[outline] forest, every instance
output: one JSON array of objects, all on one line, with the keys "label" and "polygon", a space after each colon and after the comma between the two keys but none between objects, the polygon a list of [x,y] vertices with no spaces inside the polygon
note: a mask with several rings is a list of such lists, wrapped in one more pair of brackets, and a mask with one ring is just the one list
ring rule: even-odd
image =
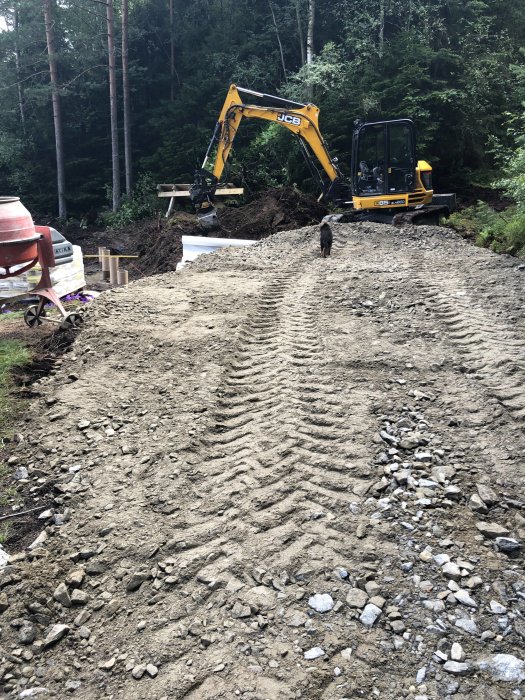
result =
[{"label": "forest", "polygon": [[[93,221],[103,213],[124,209],[129,216],[139,216],[158,182],[189,182],[202,159],[229,83],[319,105],[321,131],[344,170],[349,158],[354,120],[411,117],[418,129],[418,155],[433,164],[436,190],[470,193],[496,188],[510,199],[513,219],[525,210],[525,145],[523,141],[525,86],[525,12],[521,4],[497,0],[335,0],[92,0],[2,0],[0,43],[0,184],[3,194],[17,194],[37,215]],[[248,194],[273,185],[296,185],[306,191],[315,190],[294,139],[275,124],[243,124],[230,165],[229,179],[241,181]],[[488,221],[494,211],[486,205],[477,205],[474,217]]]}]

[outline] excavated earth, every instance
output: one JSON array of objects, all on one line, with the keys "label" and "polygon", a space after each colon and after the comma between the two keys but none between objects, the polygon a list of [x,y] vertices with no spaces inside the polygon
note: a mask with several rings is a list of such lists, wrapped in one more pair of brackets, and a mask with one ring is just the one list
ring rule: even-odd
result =
[{"label": "excavated earth", "polygon": [[182,271],[153,276],[101,295],[87,311],[85,326],[56,373],[40,380],[9,460],[10,469],[27,468],[26,488],[42,496],[42,533],[0,571],[1,683],[5,698],[51,697],[85,700],[190,700],[220,698],[341,700],[345,698],[509,700],[524,696],[525,580],[522,543],[525,539],[524,438],[525,400],[524,265],[471,246],[449,230],[429,227],[401,230],[378,224],[334,225],[334,247],[330,259],[319,257],[317,226],[279,233],[249,248],[224,250],[202,258]]}]

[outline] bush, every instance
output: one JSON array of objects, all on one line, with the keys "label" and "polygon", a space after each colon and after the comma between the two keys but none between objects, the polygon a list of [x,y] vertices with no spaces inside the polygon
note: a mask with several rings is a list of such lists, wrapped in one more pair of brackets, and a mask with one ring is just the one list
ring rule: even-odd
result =
[{"label": "bush", "polygon": [[[99,216],[99,220],[101,224],[110,229],[114,229],[121,228],[141,219],[154,217],[157,213],[159,209],[156,191],[156,183],[150,173],[139,175],[131,196],[125,195],[123,197],[121,205],[117,212],[105,212]],[[111,191],[108,192],[108,200],[111,195]]]},{"label": "bush", "polygon": [[525,212],[521,212],[516,206],[510,207],[503,212],[497,212],[484,202],[478,202],[475,206],[466,208],[451,215],[449,222],[457,231],[467,238],[474,238],[477,245],[490,248],[495,252],[525,256]]}]

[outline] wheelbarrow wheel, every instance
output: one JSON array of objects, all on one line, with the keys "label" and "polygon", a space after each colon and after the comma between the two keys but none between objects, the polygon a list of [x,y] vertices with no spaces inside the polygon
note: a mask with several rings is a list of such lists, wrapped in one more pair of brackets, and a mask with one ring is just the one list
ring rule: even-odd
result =
[{"label": "wheelbarrow wheel", "polygon": [[60,326],[61,329],[66,330],[80,327],[83,322],[82,314],[75,312],[69,312],[64,318]]},{"label": "wheelbarrow wheel", "polygon": [[28,327],[33,328],[38,326],[42,324],[43,322],[42,318],[46,315],[45,309],[42,308],[40,311],[38,305],[30,305],[26,310],[24,314],[24,321]]}]

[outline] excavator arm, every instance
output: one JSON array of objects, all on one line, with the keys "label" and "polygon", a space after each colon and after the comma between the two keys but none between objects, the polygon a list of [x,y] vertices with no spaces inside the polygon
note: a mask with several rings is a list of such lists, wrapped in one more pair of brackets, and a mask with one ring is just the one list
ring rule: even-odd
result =
[{"label": "excavator arm", "polygon": [[[319,130],[318,121],[319,110],[315,105],[298,103],[231,85],[228,92],[201,168],[196,172],[194,182],[190,190],[190,196],[195,207],[200,221],[206,227],[216,226],[217,218],[213,204],[214,196],[242,119],[247,118],[260,119],[280,124],[300,138],[303,151],[312,172],[317,175],[321,181],[323,191],[322,195],[337,200],[351,199],[350,187],[346,184],[336,164],[336,159],[331,158],[324,140]],[[241,97],[241,93],[276,102],[276,106],[262,106],[245,104]],[[329,183],[326,187],[313,162],[312,153],[328,177]],[[212,169],[207,169],[215,146],[216,150]]]}]

